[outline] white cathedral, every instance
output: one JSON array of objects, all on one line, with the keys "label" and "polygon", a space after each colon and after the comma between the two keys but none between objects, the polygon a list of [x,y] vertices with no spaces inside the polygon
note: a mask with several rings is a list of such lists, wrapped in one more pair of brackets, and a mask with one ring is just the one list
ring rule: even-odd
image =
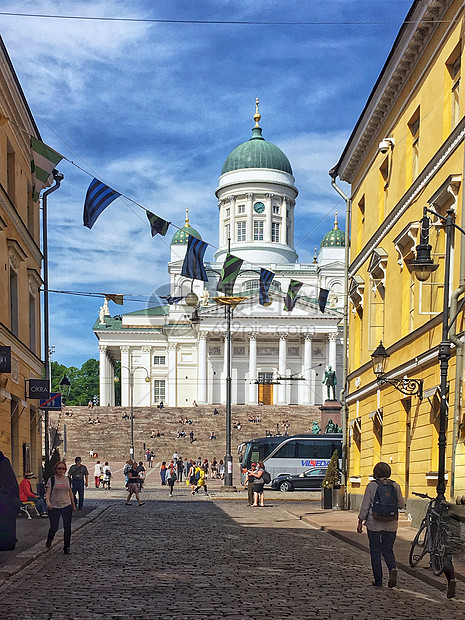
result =
[{"label": "white cathedral", "polygon": [[[179,303],[158,305],[119,316],[111,316],[106,301],[93,328],[99,341],[100,363],[100,405],[115,405],[115,361],[121,361],[121,406],[148,406],[163,403],[169,407],[225,404],[228,367],[227,326],[224,307],[214,302],[219,275],[230,246],[230,253],[244,260],[234,287],[234,295],[246,298],[233,309],[231,323],[231,403],[236,404],[314,405],[324,403],[327,389],[322,384],[325,370],[331,365],[341,386],[343,284],[344,276],[344,233],[339,230],[336,217],[333,229],[325,235],[312,263],[300,263],[294,245],[294,213],[298,193],[289,160],[279,148],[263,138],[257,101],[252,137],[231,152],[224,163],[216,192],[219,215],[219,244],[212,263],[205,263],[209,282],[188,279],[180,274],[190,234],[201,239],[200,233],[190,225],[187,209],[185,226],[174,234],[171,241],[171,255],[168,267],[171,297],[183,297]],[[270,289],[270,303],[265,306],[259,305],[259,276],[261,266],[275,273]],[[303,283],[292,312],[284,311],[284,301],[291,278]],[[318,295],[321,287],[330,291],[324,313],[319,310]]]}]

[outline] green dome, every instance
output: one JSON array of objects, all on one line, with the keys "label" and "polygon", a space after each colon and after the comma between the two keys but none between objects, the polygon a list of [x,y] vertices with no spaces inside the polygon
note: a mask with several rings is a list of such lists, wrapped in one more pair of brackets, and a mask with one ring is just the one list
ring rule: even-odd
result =
[{"label": "green dome", "polygon": [[336,213],[334,225],[334,228],[325,235],[321,241],[320,248],[327,247],[345,247],[345,233],[338,228],[337,213]]},{"label": "green dome", "polygon": [[271,143],[266,141],[262,136],[262,129],[257,126],[252,129],[253,136],[250,140],[238,146],[230,153],[225,162],[222,169],[221,174],[236,170],[248,168],[263,168],[279,170],[292,174],[291,164],[285,154],[278,147]]},{"label": "green dome", "polygon": [[186,210],[186,218],[184,227],[176,231],[171,240],[171,245],[187,245],[190,234],[191,235],[199,239],[202,239],[200,233],[189,225],[189,221],[187,209]]}]

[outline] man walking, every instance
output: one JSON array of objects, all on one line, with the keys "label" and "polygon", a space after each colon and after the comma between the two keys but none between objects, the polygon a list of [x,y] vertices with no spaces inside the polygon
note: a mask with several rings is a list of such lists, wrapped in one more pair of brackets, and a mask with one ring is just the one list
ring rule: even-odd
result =
[{"label": "man walking", "polygon": [[[75,505],[79,511],[83,508],[84,495],[84,487],[88,487],[88,478],[89,474],[87,468],[82,463],[81,457],[75,457],[75,464],[71,466],[68,472],[68,476],[71,480],[72,492],[73,492]],[[76,499],[78,495],[79,499]]]}]

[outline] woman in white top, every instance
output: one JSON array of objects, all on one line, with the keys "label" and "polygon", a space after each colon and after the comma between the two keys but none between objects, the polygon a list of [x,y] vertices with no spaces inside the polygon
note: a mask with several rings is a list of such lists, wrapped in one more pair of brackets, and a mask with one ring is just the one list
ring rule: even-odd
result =
[{"label": "woman in white top", "polygon": [[95,488],[99,488],[100,484],[100,477],[102,474],[102,465],[100,464],[100,460],[98,460],[95,465],[94,468],[94,474]]},{"label": "woman in white top", "polygon": [[71,529],[72,512],[76,510],[70,480],[65,474],[67,469],[65,461],[59,461],[54,467],[53,471],[54,475],[48,480],[46,486],[45,501],[49,512],[50,528],[48,533],[46,545],[47,549],[51,549],[51,544],[58,529],[60,517],[61,516],[63,520],[64,538],[64,553],[68,555],[70,551]]}]

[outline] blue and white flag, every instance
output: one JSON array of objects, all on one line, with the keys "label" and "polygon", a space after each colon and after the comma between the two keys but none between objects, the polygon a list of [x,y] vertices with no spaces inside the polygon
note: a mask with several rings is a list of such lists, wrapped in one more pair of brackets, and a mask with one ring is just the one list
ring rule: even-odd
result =
[{"label": "blue and white flag", "polygon": [[117,192],[100,181],[94,178],[90,184],[86,194],[83,219],[83,225],[91,229],[99,216],[109,204],[121,195],[121,194]]},{"label": "blue and white flag", "polygon": [[259,301],[260,305],[264,305],[270,303],[268,292],[273,279],[275,274],[266,269],[262,268],[260,270],[260,280]]},{"label": "blue and white flag", "polygon": [[189,234],[188,244],[182,268],[181,275],[193,279],[201,280],[207,282],[208,278],[206,272],[203,262],[203,258],[208,244],[205,242]]}]

